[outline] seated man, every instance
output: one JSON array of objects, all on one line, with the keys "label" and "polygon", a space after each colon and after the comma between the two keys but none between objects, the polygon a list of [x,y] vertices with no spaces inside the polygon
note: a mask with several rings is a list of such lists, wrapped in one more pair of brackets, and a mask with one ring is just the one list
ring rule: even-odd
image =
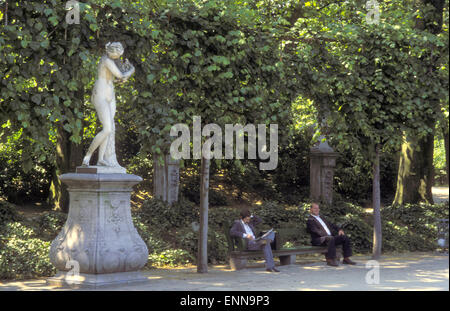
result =
[{"label": "seated man", "polygon": [[255,235],[254,226],[262,222],[260,218],[256,216],[251,216],[251,213],[246,209],[241,212],[241,220],[236,220],[230,230],[230,236],[248,239],[247,248],[249,250],[263,250],[264,254],[266,267],[266,271],[271,272],[281,272],[275,268],[272,251],[270,243],[274,240],[275,235],[272,231],[266,238],[255,241]]},{"label": "seated man", "polygon": [[315,246],[319,246],[328,245],[328,251],[326,255],[327,264],[331,266],[338,266],[338,262],[336,260],[336,245],[343,244],[343,254],[344,256],[343,263],[352,265],[357,264],[350,259],[352,252],[349,238],[345,234],[343,230],[334,224],[329,222],[319,215],[320,208],[318,203],[312,202],[310,210],[311,214],[307,222],[307,232],[311,234],[311,243]]}]

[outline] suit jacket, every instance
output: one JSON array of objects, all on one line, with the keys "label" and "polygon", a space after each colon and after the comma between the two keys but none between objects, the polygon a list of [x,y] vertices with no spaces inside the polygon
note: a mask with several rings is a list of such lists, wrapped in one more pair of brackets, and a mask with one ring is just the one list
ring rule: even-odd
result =
[{"label": "suit jacket", "polygon": [[[319,238],[329,235],[328,234],[323,227],[317,219],[311,215],[310,215],[307,221],[307,232],[310,233],[311,237],[311,241],[312,245],[321,245],[323,241],[324,240]],[[320,217],[327,226],[333,236],[337,235],[339,230],[341,229],[341,228],[332,223],[328,221],[322,216],[320,216]]]},{"label": "suit jacket", "polygon": [[[237,220],[235,220],[230,230],[230,236],[243,238],[243,234],[246,233],[245,229],[241,221],[241,219]],[[252,231],[255,237],[256,237],[255,230],[254,226],[255,226],[262,222],[262,219],[257,216],[253,216],[255,217],[251,218],[250,222],[248,225]]]}]

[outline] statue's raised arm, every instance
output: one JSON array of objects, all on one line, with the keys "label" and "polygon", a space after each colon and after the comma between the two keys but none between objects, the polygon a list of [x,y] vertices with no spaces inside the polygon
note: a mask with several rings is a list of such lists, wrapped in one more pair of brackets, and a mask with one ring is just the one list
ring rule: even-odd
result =
[{"label": "statue's raised arm", "polygon": [[113,80],[116,78],[124,82],[128,80],[135,71],[134,66],[127,60],[123,63],[119,62],[124,50],[122,44],[119,42],[105,44],[106,53],[101,59],[98,66],[98,78],[95,83],[91,99],[103,128],[95,137],[90,146],[83,160],[83,166],[88,166],[91,157],[94,151],[99,148],[97,165],[116,167],[120,167],[116,157],[115,148],[115,129],[114,118],[116,110],[116,104]]}]

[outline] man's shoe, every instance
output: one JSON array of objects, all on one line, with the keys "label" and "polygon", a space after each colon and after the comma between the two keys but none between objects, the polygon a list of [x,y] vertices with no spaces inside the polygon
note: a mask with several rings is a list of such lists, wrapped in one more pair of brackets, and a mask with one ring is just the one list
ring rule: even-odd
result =
[{"label": "man's shoe", "polygon": [[279,270],[274,267],[273,269],[272,267],[272,271],[275,272],[281,272]]},{"label": "man's shoe", "polygon": [[357,263],[353,261],[349,258],[344,258],[342,262],[343,264],[356,265]]},{"label": "man's shoe", "polygon": [[336,267],[339,266],[338,262],[334,259],[327,259],[327,265]]}]

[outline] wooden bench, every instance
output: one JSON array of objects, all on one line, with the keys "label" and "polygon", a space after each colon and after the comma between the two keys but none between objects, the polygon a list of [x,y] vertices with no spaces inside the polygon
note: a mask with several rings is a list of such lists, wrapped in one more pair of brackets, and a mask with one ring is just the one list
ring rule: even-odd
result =
[{"label": "wooden bench", "polygon": [[[228,230],[226,233],[229,247],[229,261],[231,269],[236,270],[240,270],[246,267],[249,258],[264,258],[263,250],[247,250],[247,240],[243,238],[231,237]],[[290,248],[280,248],[278,243],[274,242],[272,248],[273,257],[278,257],[280,261],[280,265],[288,265],[295,264],[297,255],[314,254],[325,254],[327,251],[327,247],[317,246],[301,246]],[[336,250],[338,260],[340,260],[341,255],[341,251],[338,247]],[[280,238],[276,232],[275,240]]]}]

